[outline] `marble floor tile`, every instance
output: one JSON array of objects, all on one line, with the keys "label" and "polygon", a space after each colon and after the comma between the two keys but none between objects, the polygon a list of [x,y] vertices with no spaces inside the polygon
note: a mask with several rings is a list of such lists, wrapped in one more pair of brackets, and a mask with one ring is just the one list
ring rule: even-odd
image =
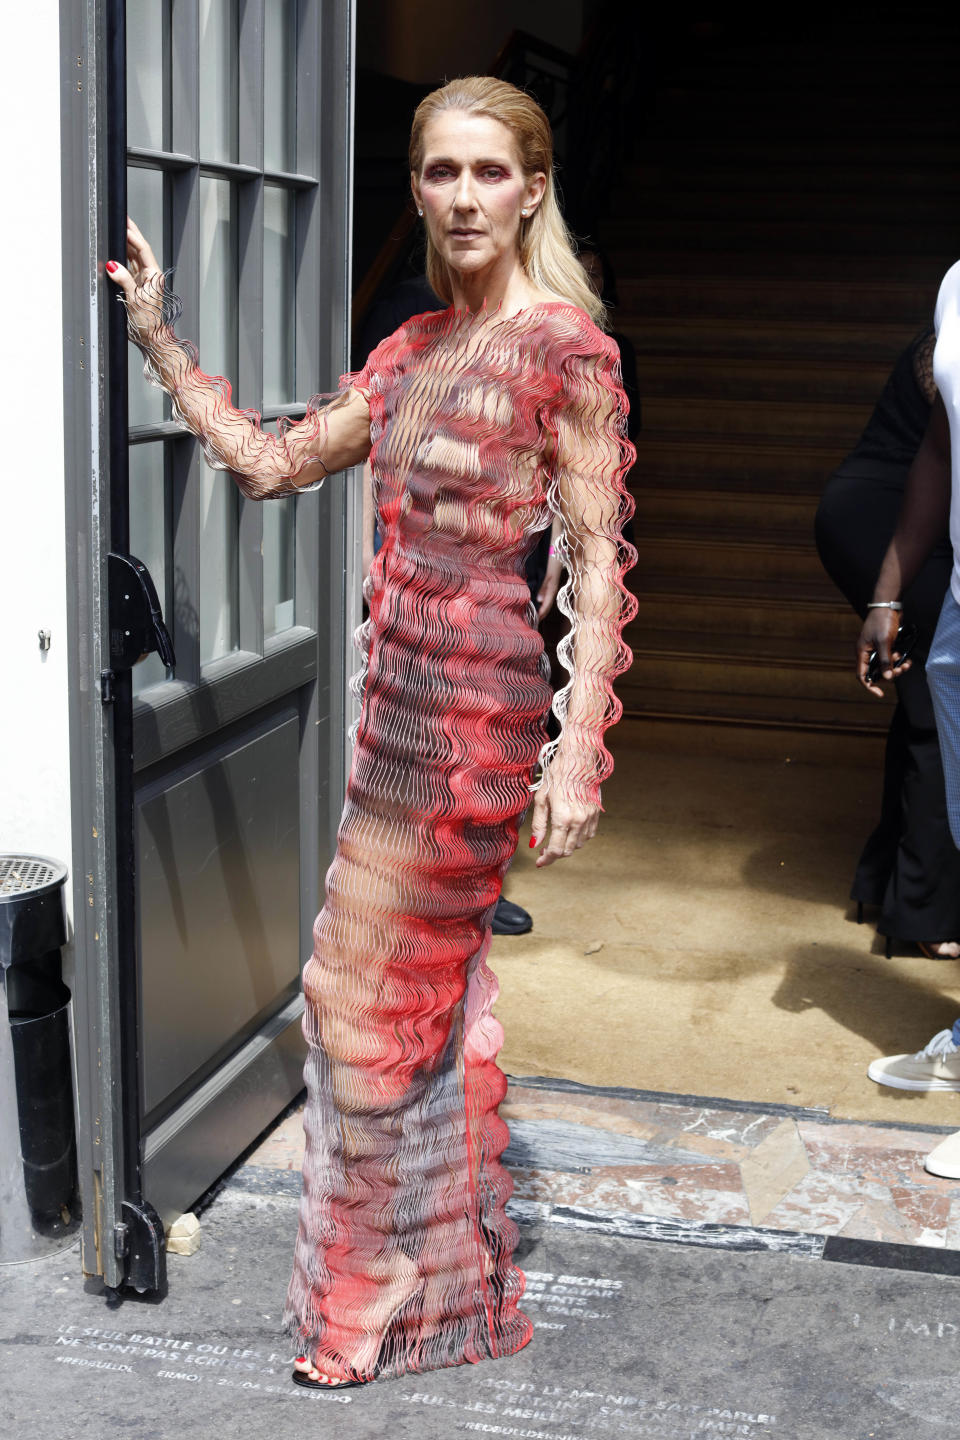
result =
[{"label": "marble floor tile", "polygon": [[875,1183],[853,1180],[847,1176],[811,1171],[765,1217],[764,1225],[769,1228],[781,1228],[821,1234],[840,1234],[867,1201],[890,1205],[891,1201],[889,1188]]},{"label": "marble floor tile", "polygon": [[[960,1249],[960,1183],[926,1174],[922,1160],[941,1137],[937,1134],[888,1126],[820,1121],[803,1112],[796,1115],[702,1105],[662,1098],[550,1087],[512,1082],[501,1112],[512,1133],[505,1160],[514,1177],[517,1201],[527,1206],[571,1206],[600,1215],[614,1212],[691,1224],[719,1224]],[[299,1170],[303,1152],[302,1106],[288,1112],[247,1158],[247,1164],[285,1171]]]},{"label": "marble floor tile", "polygon": [[913,1223],[905,1214],[894,1205],[878,1199],[864,1199],[860,1206],[838,1233],[848,1238],[941,1247],[945,1244],[943,1231],[931,1231],[927,1227]]},{"label": "marble floor tile", "polygon": [[705,1185],[697,1182],[692,1172],[681,1167],[673,1167],[669,1173],[655,1167],[619,1167],[579,1175],[542,1171],[514,1171],[516,1199],[607,1212],[619,1211],[648,1217],[675,1218],[722,1224],[749,1224],[749,1212],[736,1173],[713,1177],[713,1183]]},{"label": "marble floor tile", "polygon": [[777,1128],[773,1131],[741,1161],[740,1170],[752,1222],[756,1225],[764,1225],[768,1215],[784,1197],[794,1189],[810,1170],[810,1160],[794,1120],[785,1118]]},{"label": "marble floor tile", "polygon": [[570,1103],[547,1100],[530,1091],[514,1091],[511,1087],[506,1101],[501,1105],[500,1113],[510,1126],[514,1120],[554,1120],[590,1126],[600,1130],[652,1140],[664,1129],[662,1125],[634,1114],[624,1104],[606,1109],[577,1102]]},{"label": "marble floor tile", "polygon": [[[895,1210],[919,1230],[940,1236],[939,1242],[943,1244],[951,1215],[951,1200],[948,1194],[938,1194],[926,1189],[891,1186],[890,1193]],[[920,1238],[917,1243],[934,1243]]]}]

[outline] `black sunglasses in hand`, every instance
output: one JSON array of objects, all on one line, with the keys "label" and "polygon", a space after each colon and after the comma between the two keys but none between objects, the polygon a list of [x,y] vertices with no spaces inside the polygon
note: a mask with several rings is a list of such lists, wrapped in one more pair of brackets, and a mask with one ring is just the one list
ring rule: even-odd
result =
[{"label": "black sunglasses in hand", "polygon": [[[917,640],[917,629],[913,624],[907,624],[900,627],[890,648],[891,654],[899,654],[899,660],[891,663],[891,668],[900,665],[909,658]],[[867,683],[876,684],[880,679],[885,668],[877,650],[872,650],[869,655],[866,676]]]}]

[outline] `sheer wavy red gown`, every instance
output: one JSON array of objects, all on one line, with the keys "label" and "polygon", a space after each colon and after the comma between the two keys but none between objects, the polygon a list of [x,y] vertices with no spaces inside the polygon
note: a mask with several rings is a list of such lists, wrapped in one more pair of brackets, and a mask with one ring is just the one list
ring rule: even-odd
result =
[{"label": "sheer wavy red gown", "polygon": [[[448,311],[411,320],[376,349],[362,372],[341,382],[365,395],[370,407],[371,461],[382,546],[374,562],[358,733],[338,842],[305,971],[306,1145],[298,1235],[284,1321],[302,1351],[327,1373],[364,1380],[515,1353],[531,1336],[531,1324],[518,1308],[524,1279],[512,1260],[517,1231],[503,1209],[513,1186],[499,1159],[509,1135],[496,1110],[507,1085],[495,1062],[503,1032],[491,1013],[498,986],[486,962],[491,918],[540,760],[547,782],[594,801],[612,765],[602,734],[619,713],[611,682],[630,660],[620,634],[634,607],[621,581],[632,555],[619,536],[629,505],[621,480],[631,461],[616,347],[576,306],[556,302],[510,315]],[[233,469],[247,494],[289,493],[296,469],[279,438],[261,435],[256,417],[229,409],[229,388],[197,371],[188,347],[192,367],[173,399],[215,463]],[[524,575],[524,558],[557,512],[569,577],[558,602],[573,623],[560,654],[572,677],[553,702],[562,725],[561,740],[546,745],[547,667]],[[205,386],[221,432],[214,442],[197,419]]]}]

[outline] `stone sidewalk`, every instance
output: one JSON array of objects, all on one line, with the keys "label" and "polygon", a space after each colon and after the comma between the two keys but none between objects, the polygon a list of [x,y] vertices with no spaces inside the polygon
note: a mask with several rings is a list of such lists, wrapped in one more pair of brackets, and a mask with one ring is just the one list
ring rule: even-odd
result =
[{"label": "stone sidewalk", "polygon": [[536,1440],[593,1440],[653,1436],[668,1440],[721,1436],[776,1440],[929,1440],[960,1432],[960,1281],[866,1265],[832,1264],[814,1254],[720,1250],[601,1232],[573,1213],[521,1224],[521,1259],[530,1280],[527,1308],[536,1325],[534,1342],[516,1358],[372,1385],[336,1395],[304,1393],[288,1381],[290,1350],[277,1332],[296,1219],[295,1188],[255,1168],[237,1173],[204,1214],[204,1246],[191,1259],[170,1258],[170,1295],[161,1303],[130,1298],[113,1307],[78,1283],[75,1253],[3,1270],[0,1327],[0,1427],[15,1440],[102,1440],[117,1434],[133,1440],[264,1440],[322,1436],[337,1440],[373,1440],[386,1435],[431,1440],[486,1434]]},{"label": "stone sidewalk", "polygon": [[[169,1257],[169,1293],[163,1301],[128,1296],[113,1304],[79,1279],[77,1251],[0,1270],[0,1434],[22,1440],[182,1440],[412,1437],[422,1440],[491,1435],[527,1440],[593,1440],[653,1436],[666,1440],[735,1435],[747,1440],[932,1440],[960,1432],[960,1256],[947,1229],[923,1246],[890,1244],[903,1236],[874,1221],[886,1204],[868,1189],[885,1186],[895,1210],[897,1187],[924,1192],[920,1161],[935,1133],[836,1126],[815,1112],[761,1111],[688,1097],[656,1097],[530,1080],[513,1085],[508,1101],[521,1263],[529,1281],[524,1306],[536,1325],[534,1342],[517,1357],[330,1394],[304,1393],[289,1382],[291,1349],[278,1330],[299,1196],[299,1119],[294,1111],[215,1189],[202,1211],[202,1246],[192,1258]],[[828,1196],[846,1175],[847,1194],[866,1195],[858,1229],[819,1208],[783,1209],[784,1195],[811,1194],[813,1174]],[[738,1175],[742,1204],[721,1212],[716,1196],[733,1196]]]}]

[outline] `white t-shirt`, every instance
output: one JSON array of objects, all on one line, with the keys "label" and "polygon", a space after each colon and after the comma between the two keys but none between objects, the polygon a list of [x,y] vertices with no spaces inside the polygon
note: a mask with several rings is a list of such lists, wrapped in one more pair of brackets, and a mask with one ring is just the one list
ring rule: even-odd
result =
[{"label": "white t-shirt", "polygon": [[954,558],[951,580],[951,591],[956,602],[960,606],[960,260],[946,274],[940,286],[935,313],[937,339],[933,360],[933,374],[948,416],[951,440],[951,467],[952,483],[950,521],[950,536]]}]

